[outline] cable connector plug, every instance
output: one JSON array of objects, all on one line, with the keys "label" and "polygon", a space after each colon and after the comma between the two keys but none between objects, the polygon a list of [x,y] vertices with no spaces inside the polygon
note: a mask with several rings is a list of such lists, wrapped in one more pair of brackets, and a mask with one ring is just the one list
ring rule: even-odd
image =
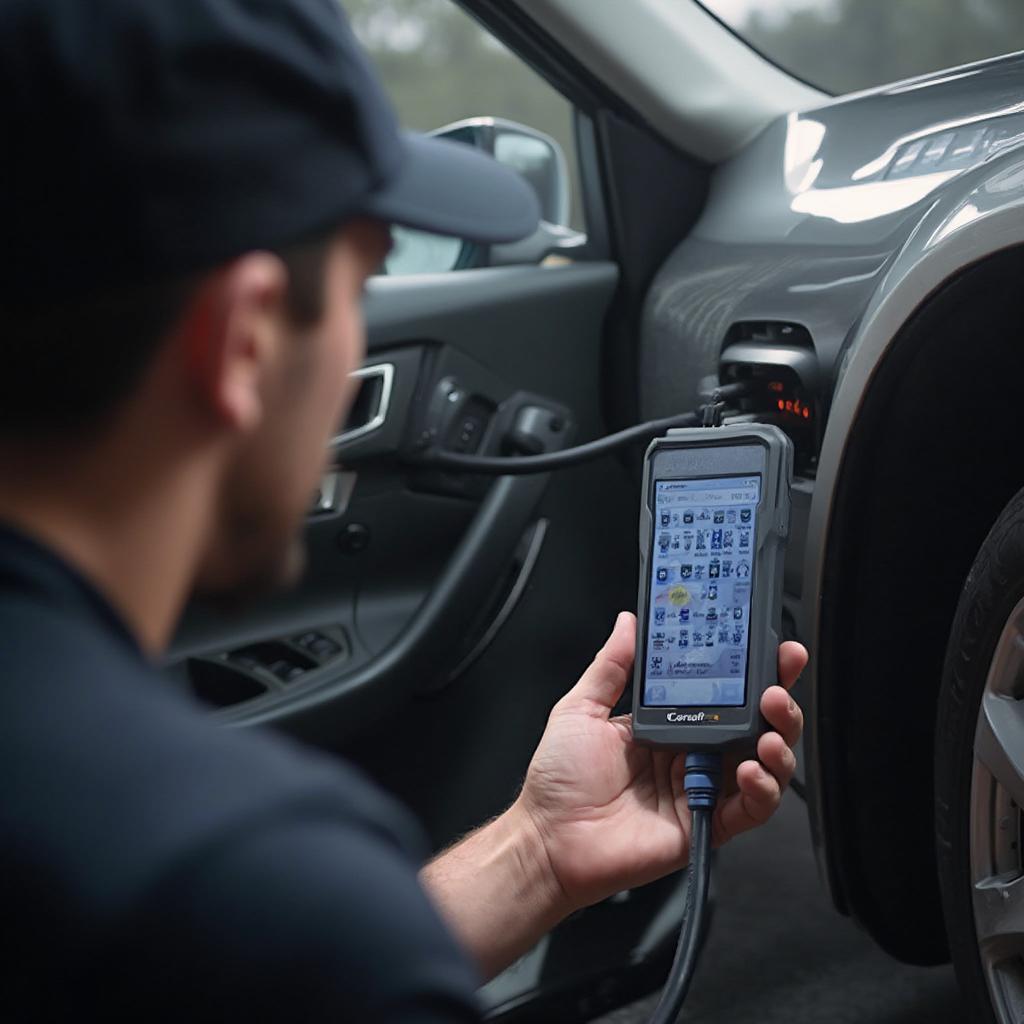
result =
[{"label": "cable connector plug", "polygon": [[700,808],[713,810],[717,802],[720,784],[722,767],[722,758],[720,752],[692,752],[687,754],[685,764],[684,789],[687,795],[688,806],[692,810]]}]

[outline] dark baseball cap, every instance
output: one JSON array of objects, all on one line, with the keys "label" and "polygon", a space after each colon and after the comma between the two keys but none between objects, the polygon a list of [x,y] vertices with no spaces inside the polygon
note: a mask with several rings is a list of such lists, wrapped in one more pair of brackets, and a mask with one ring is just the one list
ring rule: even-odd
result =
[{"label": "dark baseball cap", "polygon": [[359,215],[483,243],[514,241],[535,231],[540,214],[535,194],[520,176],[466,145],[400,131],[394,114],[336,0],[0,0],[0,215],[8,270],[0,276],[0,305],[60,302],[113,285],[208,269],[250,250],[279,248],[321,235]]}]

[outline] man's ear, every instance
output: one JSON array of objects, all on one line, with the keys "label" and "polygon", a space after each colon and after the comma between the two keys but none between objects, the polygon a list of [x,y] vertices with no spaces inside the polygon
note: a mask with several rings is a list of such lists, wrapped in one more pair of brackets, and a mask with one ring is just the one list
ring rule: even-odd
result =
[{"label": "man's ear", "polygon": [[195,397],[205,411],[229,429],[245,432],[255,429],[263,416],[263,388],[278,359],[284,321],[284,304],[289,278],[284,263],[274,254],[259,252],[248,254],[207,275],[199,285],[178,326],[184,352],[186,377]]}]

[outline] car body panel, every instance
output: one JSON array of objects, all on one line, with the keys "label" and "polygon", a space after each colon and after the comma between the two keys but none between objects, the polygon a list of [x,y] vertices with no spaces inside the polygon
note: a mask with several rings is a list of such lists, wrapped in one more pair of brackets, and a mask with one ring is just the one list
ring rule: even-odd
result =
[{"label": "car body panel", "polygon": [[801,686],[807,709],[808,788],[814,840],[836,904],[845,909],[848,903],[835,862],[844,854],[829,843],[829,796],[823,784],[821,751],[842,724],[822,718],[819,640],[835,494],[841,477],[846,444],[882,359],[906,322],[940,287],[986,256],[1024,243],[1024,103],[1024,57],[1013,55],[859,94],[776,120],[741,153],[714,173],[709,202],[693,233],[677,247],[655,279],[646,305],[640,375],[642,414],[661,416],[693,405],[704,377],[719,374],[719,360],[729,327],[740,321],[786,321],[807,327],[819,360],[822,403],[828,414],[815,471],[805,485],[811,495],[806,531],[797,530],[789,549],[800,570],[787,572],[787,589],[799,636],[811,647],[812,659]]},{"label": "car body panel", "polygon": [[[1014,56],[846,98],[774,121],[744,151],[715,170],[707,206],[693,231],[675,250],[654,281],[646,304],[641,372],[641,398],[644,414],[661,415],[693,405],[701,378],[718,370],[717,360],[727,327],[738,320],[788,318],[805,324],[812,335],[827,385],[833,382],[853,328],[876,295],[889,264],[914,235],[934,204],[953,204],[966,176],[980,188],[986,175],[1001,175],[1005,156],[1024,142],[1024,105],[1018,100],[1024,76],[1024,57]],[[934,166],[896,168],[907,148],[933,139],[960,132],[990,134],[968,155]],[[1006,187],[998,184],[987,206],[999,206]]]}]

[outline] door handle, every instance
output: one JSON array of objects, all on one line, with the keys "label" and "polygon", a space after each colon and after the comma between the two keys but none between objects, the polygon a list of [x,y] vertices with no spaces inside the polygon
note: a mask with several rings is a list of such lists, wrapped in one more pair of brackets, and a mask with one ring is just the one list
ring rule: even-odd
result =
[{"label": "door handle", "polygon": [[352,372],[350,377],[359,381],[360,388],[352,403],[351,409],[343,429],[331,438],[329,445],[332,450],[336,451],[356,440],[374,433],[385,424],[390,407],[395,376],[395,364],[385,362],[362,367]]}]

